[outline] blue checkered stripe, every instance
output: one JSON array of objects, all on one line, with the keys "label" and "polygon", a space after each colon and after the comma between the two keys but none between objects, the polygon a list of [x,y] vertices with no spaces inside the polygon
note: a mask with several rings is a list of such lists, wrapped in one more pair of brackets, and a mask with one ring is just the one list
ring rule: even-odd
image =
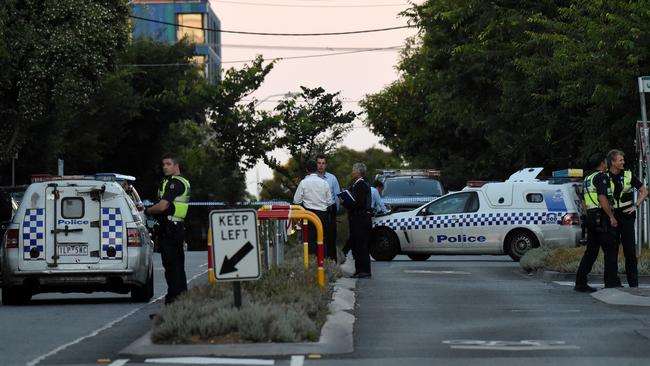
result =
[{"label": "blue checkered stripe", "polygon": [[374,226],[387,226],[393,229],[404,229],[408,230],[419,229],[432,229],[466,227],[520,225],[556,225],[561,224],[562,216],[566,213],[560,212],[501,212],[497,213],[476,213],[449,215],[427,216],[418,216],[406,218],[378,220],[374,221]]},{"label": "blue checkered stripe", "polygon": [[[123,224],[121,212],[119,208],[102,208],[101,213],[101,259],[121,259],[123,256]],[[110,247],[114,247],[117,254],[113,257],[108,257],[108,251]]]},{"label": "blue checkered stripe", "polygon": [[[26,209],[23,224],[22,244],[23,248],[23,260],[45,260],[44,247],[44,239],[45,231],[44,227],[45,217],[45,213],[44,209]],[[30,253],[31,253],[34,248],[38,253],[38,257],[32,257]]]}]

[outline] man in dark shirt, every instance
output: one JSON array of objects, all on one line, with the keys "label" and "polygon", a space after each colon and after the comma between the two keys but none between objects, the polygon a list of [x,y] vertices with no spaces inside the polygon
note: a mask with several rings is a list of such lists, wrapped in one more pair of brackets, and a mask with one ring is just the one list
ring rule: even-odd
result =
[{"label": "man in dark shirt", "polygon": [[355,274],[351,276],[354,278],[371,278],[371,269],[368,245],[372,225],[371,218],[371,196],[370,185],[363,179],[366,172],[366,166],[362,163],[355,163],[352,168],[352,177],[354,182],[348,190],[352,196],[353,200],[342,200],[343,204],[348,210],[350,229],[350,241],[355,262]]},{"label": "man in dark shirt", "polygon": [[601,248],[604,253],[604,281],[606,286],[611,286],[620,283],[616,271],[617,264],[616,247],[614,240],[614,230],[611,226],[617,226],[616,219],[613,215],[610,205],[611,195],[609,191],[609,180],[606,174],[606,156],[601,153],[592,155],[589,161],[589,166],[592,171],[584,180],[584,205],[586,212],[587,242],[585,252],[581,260],[577,271],[574,290],[580,292],[596,292],[596,289],[588,285],[588,275],[591,270]]},{"label": "man in dark shirt", "polygon": [[162,231],[159,244],[168,290],[165,300],[165,304],[171,303],[183,292],[187,290],[187,284],[184,266],[184,226],[183,222],[187,214],[191,190],[189,181],[180,175],[179,157],[169,152],[163,156],[162,165],[165,177],[161,183],[159,194],[160,201],[145,211],[146,215],[155,215]]},{"label": "man in dark shirt", "polygon": [[[644,201],[648,194],[648,190],[634,175],[631,171],[624,169],[625,161],[623,152],[619,150],[613,149],[607,155],[609,170],[610,189],[613,191],[613,201],[614,215],[619,224],[617,230],[616,241],[622,243],[625,259],[625,267],[627,280],[630,287],[638,287],[637,252],[635,240],[635,228],[636,210]],[[639,193],[635,202],[633,189],[637,189]],[[618,243],[616,246],[616,253],[618,253]]]}]

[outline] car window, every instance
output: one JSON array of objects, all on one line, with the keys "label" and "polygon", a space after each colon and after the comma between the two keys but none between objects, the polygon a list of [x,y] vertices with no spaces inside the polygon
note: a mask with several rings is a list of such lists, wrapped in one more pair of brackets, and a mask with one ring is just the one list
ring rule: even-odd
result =
[{"label": "car window", "polygon": [[479,207],[478,197],[477,197],[475,192],[463,192],[465,193],[454,194],[438,199],[427,206],[424,210],[424,214],[429,215],[451,214],[455,213],[472,212],[477,211]]},{"label": "car window", "polygon": [[389,178],[384,181],[384,189],[382,193],[382,197],[405,196],[439,196],[443,195],[443,188],[441,182],[435,179],[417,178],[397,178],[391,179]]}]

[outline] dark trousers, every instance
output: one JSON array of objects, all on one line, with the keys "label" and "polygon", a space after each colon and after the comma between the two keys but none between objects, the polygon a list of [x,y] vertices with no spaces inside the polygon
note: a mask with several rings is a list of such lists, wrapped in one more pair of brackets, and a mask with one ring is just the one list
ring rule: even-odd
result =
[{"label": "dark trousers", "polygon": [[604,280],[605,286],[610,287],[618,285],[620,282],[617,275],[617,264],[616,245],[614,239],[614,235],[613,231],[606,231],[598,230],[594,227],[587,227],[587,242],[585,252],[580,262],[576,275],[575,286],[582,286],[587,285],[588,279],[588,275],[591,270],[593,265],[597,258],[600,249],[603,248],[604,258]]},{"label": "dark trousers", "polygon": [[355,262],[355,273],[371,273],[371,269],[368,245],[372,225],[370,214],[362,213],[357,214],[351,213],[350,216],[350,243]]},{"label": "dark trousers", "polygon": [[336,262],[337,260],[337,249],[336,245],[337,231],[337,207],[335,204],[328,207],[328,212],[327,210],[328,218],[328,231],[325,242],[326,248],[326,256],[332,260]]},{"label": "dark trousers", "polygon": [[170,222],[161,225],[162,233],[160,236],[160,249],[163,266],[165,270],[165,278],[167,283],[168,289],[165,299],[165,305],[174,301],[178,295],[187,290],[187,282],[184,267],[184,253],[183,249],[184,237],[184,227],[183,223],[175,223]]},{"label": "dark trousers", "polygon": [[622,245],[625,258],[625,269],[628,285],[631,287],[638,287],[638,275],[636,251],[635,236],[635,216],[616,212],[615,216],[618,222],[618,225],[616,233],[616,247],[615,245],[616,256],[618,256],[618,242]]},{"label": "dark trousers", "polygon": [[[308,242],[309,254],[313,255],[317,255],[317,234],[315,226],[309,221],[308,238]],[[322,225],[324,238],[323,245],[326,245],[327,241],[329,226],[329,222],[328,215],[327,211],[321,211],[317,210],[307,209],[307,210],[316,214],[320,220]],[[326,247],[324,252],[327,253]]]}]

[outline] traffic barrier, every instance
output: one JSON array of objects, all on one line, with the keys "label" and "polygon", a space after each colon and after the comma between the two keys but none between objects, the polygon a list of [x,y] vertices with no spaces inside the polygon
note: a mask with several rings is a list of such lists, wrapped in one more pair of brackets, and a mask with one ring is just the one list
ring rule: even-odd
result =
[{"label": "traffic barrier", "polygon": [[[317,282],[320,288],[324,288],[325,284],[324,259],[323,227],[321,222],[317,215],[310,211],[306,210],[300,206],[294,205],[281,205],[277,206],[263,206],[258,211],[258,220],[281,219],[289,220],[300,219],[311,222],[316,227],[317,245]],[[303,249],[303,256],[305,268],[309,267],[308,252]],[[305,248],[305,243],[302,247]]]}]

